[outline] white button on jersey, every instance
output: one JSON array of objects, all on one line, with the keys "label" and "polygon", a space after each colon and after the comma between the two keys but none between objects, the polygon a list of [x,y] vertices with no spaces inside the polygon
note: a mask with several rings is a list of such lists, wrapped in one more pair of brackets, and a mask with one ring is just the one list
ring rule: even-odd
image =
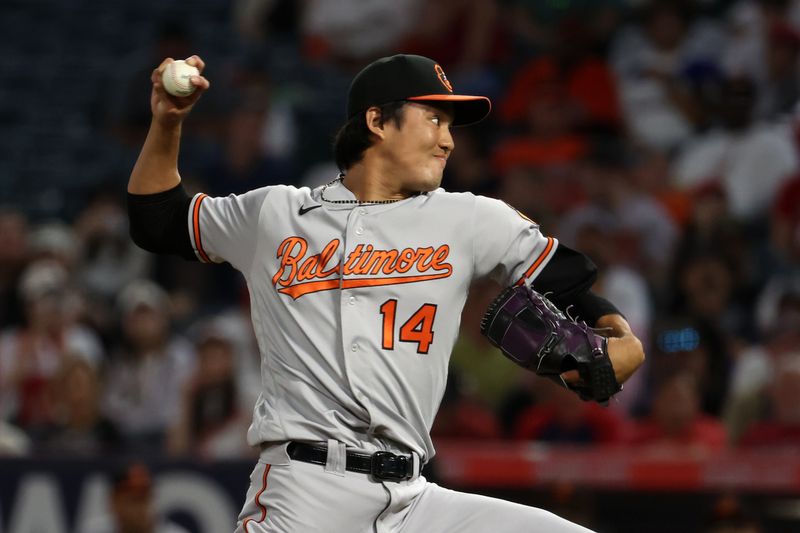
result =
[{"label": "white button on jersey", "polygon": [[362,235],[364,231],[362,227],[358,227],[355,232],[356,232],[357,235]]},{"label": "white button on jersey", "polygon": [[367,210],[363,208],[362,207],[359,211],[359,214],[364,215],[368,214],[367,213]]},{"label": "white button on jersey", "polygon": [[354,306],[356,302],[356,298],[352,296],[351,295],[348,300],[349,305]]},{"label": "white button on jersey", "polygon": [[358,349],[359,348],[357,344],[353,343],[351,347],[351,351],[356,352]]}]

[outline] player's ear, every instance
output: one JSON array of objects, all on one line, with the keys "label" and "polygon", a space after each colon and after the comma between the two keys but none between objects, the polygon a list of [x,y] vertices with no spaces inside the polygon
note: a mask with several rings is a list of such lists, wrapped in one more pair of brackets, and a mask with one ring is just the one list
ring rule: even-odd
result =
[{"label": "player's ear", "polygon": [[376,106],[374,106],[367,109],[365,116],[366,124],[371,133],[382,139],[385,137],[385,125],[380,108]]}]

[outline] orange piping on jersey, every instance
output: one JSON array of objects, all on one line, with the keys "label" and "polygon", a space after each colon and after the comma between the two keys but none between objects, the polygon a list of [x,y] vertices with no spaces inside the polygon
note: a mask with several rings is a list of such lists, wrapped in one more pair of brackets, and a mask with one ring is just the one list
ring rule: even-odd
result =
[{"label": "orange piping on jersey", "polygon": [[554,245],[554,239],[549,237],[548,237],[546,246],[542,253],[540,254],[531,266],[524,274],[520,280],[516,284],[517,286],[522,285],[526,279],[532,275],[541,264],[549,255]]},{"label": "orange piping on jersey", "polygon": [[[264,471],[262,483],[262,487],[255,497],[255,504],[261,511],[261,518],[255,523],[260,524],[266,519],[267,509],[259,500],[267,488],[267,477],[271,467],[271,465],[267,464]],[[243,528],[245,533],[249,533],[248,524],[254,520],[252,518],[248,518],[243,523]]]},{"label": "orange piping on jersey", "polygon": [[208,256],[202,246],[200,233],[199,220],[200,207],[203,201],[208,195],[201,193],[195,203],[192,217],[193,219],[193,228],[195,245],[202,261],[207,262],[211,262]]}]

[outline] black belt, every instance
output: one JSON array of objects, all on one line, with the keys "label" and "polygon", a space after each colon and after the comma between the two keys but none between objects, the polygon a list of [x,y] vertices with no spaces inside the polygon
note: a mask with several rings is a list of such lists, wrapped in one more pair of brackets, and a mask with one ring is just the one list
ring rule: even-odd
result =
[{"label": "black belt", "polygon": [[[352,451],[346,451],[346,471],[368,474],[379,480],[399,481],[411,479],[414,474],[414,466],[413,455],[397,455],[390,452],[380,451],[369,454]],[[316,445],[293,441],[288,445],[287,450],[289,457],[295,460],[326,466],[328,451],[326,446]]]}]

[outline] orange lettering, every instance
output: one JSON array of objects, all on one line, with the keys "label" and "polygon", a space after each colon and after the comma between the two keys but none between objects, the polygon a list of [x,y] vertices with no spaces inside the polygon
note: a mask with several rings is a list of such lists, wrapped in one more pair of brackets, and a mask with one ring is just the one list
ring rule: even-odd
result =
[{"label": "orange lettering", "polygon": [[[276,256],[280,261],[280,265],[272,280],[278,291],[295,299],[305,294],[339,288],[344,289],[362,287],[372,287],[429,281],[449,277],[452,273],[452,266],[447,261],[450,249],[448,245],[442,245],[435,249],[433,247],[381,250],[377,250],[371,245],[358,244],[348,256],[343,266],[334,259],[341,243],[337,238],[328,242],[319,254],[307,256],[308,242],[303,237],[293,236],[285,239],[278,247]],[[343,280],[338,276],[332,279],[326,279],[340,273],[344,276],[388,276],[398,273],[404,274],[416,268],[418,275],[386,277],[364,277]],[[422,274],[432,269],[440,272],[432,274]]]},{"label": "orange lettering", "polygon": [[414,251],[410,248],[405,248],[401,252],[396,264],[396,271],[400,273],[405,273],[409,271],[413,265],[414,255]]},{"label": "orange lettering", "polygon": [[319,278],[324,278],[337,273],[339,269],[339,265],[337,264],[329,270],[324,270],[329,261],[332,259],[336,252],[340,243],[339,239],[334,239],[325,247],[321,253],[318,265],[314,275]]},{"label": "orange lettering", "polygon": [[355,248],[350,254],[344,266],[344,275],[349,275],[353,274],[354,270],[354,264],[360,257],[362,253],[363,245],[359,243]]},{"label": "orange lettering", "polygon": [[365,250],[360,259],[356,265],[354,270],[354,274],[362,275],[368,273],[368,269],[366,266],[372,254],[373,250],[373,245],[367,245]]},{"label": "orange lettering", "polygon": [[300,267],[298,272],[297,279],[300,281],[304,281],[312,279],[315,277],[315,271],[318,266],[319,262],[319,255],[314,255],[305,260]]},{"label": "orange lettering", "polygon": [[[289,286],[295,278],[298,261],[305,255],[307,248],[307,242],[303,238],[294,236],[286,239],[279,245],[276,257],[281,258],[281,266],[272,279],[273,285],[280,283],[283,286]],[[283,277],[287,270],[287,266],[289,269],[288,277],[284,280]],[[296,247],[299,247],[299,253],[293,254]]]},{"label": "orange lettering", "polygon": [[451,271],[452,269],[450,264],[444,262],[449,255],[449,245],[443,245],[438,248],[434,254],[431,265],[434,270],[444,270]]},{"label": "orange lettering", "polygon": [[375,275],[379,273],[382,266],[384,274],[391,274],[393,271],[392,261],[396,261],[398,253],[397,250],[390,250],[386,251],[380,250],[376,250],[373,254],[366,268],[371,270],[371,274]]},{"label": "orange lettering", "polygon": [[418,248],[415,260],[417,267],[418,271],[424,272],[430,269],[432,260],[425,263],[428,259],[430,259],[434,251],[433,247],[427,247],[425,248]]}]

